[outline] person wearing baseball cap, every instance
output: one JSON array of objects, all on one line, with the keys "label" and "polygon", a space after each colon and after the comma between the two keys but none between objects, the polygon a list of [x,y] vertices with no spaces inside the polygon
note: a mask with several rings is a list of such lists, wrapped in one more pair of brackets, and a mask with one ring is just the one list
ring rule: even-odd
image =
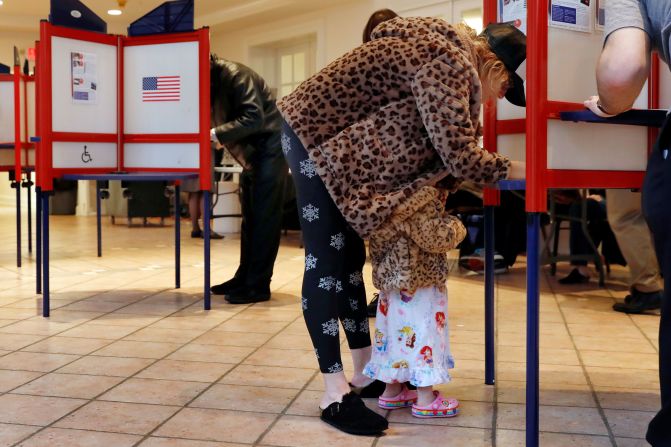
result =
[{"label": "person wearing baseball cap", "polygon": [[[448,382],[452,365],[448,339],[445,276],[447,272],[433,265],[431,303],[445,308],[432,315],[413,315],[411,325],[417,339],[387,336],[376,337],[375,352],[371,345],[371,329],[368,323],[362,270],[366,260],[365,239],[379,238],[384,229],[389,230],[403,209],[408,215],[413,198],[434,186],[442,199],[464,180],[483,185],[525,176],[525,165],[480,147],[480,110],[483,102],[505,97],[515,105],[525,105],[524,84],[518,73],[526,56],[525,35],[508,24],[490,24],[480,36],[466,25],[452,25],[438,18],[398,17],[380,23],[367,35],[370,40],[329,64],[277,103],[283,118],[282,139],[284,153],[293,174],[305,250],[305,266],[301,296],[303,313],[324,382],[324,392],[319,403],[323,421],[347,433],[376,436],[388,428],[387,420],[364,405],[361,397],[380,397],[379,405],[417,406],[419,413],[434,405],[443,406],[436,416],[449,417],[457,415],[457,399],[444,398],[432,387]],[[354,372],[348,379],[342,365],[339,322],[344,327]],[[410,258],[405,272],[423,288],[428,286],[422,278],[422,266]],[[395,345],[408,356],[388,363],[384,358]],[[390,309],[386,304],[380,298],[377,312],[384,314]],[[403,257],[407,255],[384,248],[384,255]],[[432,339],[423,355],[418,355],[427,336]],[[390,276],[399,276],[399,271],[386,268]],[[407,389],[406,381],[417,387],[417,391]],[[385,296],[399,296],[384,289]],[[427,225],[427,220],[417,215],[419,221]],[[421,322],[438,321],[429,326]]]}]

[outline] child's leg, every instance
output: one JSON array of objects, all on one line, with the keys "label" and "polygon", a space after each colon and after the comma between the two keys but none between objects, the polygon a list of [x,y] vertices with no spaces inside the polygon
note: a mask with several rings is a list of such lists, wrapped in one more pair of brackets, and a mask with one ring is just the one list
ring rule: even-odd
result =
[{"label": "child's leg", "polygon": [[402,390],[403,385],[400,383],[387,383],[386,386],[385,390],[381,396],[387,398],[397,396]]},{"label": "child's leg", "polygon": [[433,386],[429,386],[425,387],[417,387],[417,394],[418,398],[417,403],[418,406],[423,407],[430,405],[435,399],[434,391]]}]

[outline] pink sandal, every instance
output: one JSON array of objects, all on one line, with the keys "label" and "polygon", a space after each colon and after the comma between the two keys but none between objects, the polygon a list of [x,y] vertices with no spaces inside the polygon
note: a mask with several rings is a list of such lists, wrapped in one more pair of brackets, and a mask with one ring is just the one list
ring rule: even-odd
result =
[{"label": "pink sandal", "polygon": [[378,406],[383,409],[391,410],[396,409],[411,407],[416,403],[417,399],[417,392],[414,390],[409,390],[403,385],[401,392],[396,396],[390,397],[386,397],[380,396],[378,400]]},{"label": "pink sandal", "polygon": [[412,416],[419,418],[445,418],[457,416],[459,412],[459,403],[456,399],[443,397],[438,391],[434,391],[435,399],[429,406],[421,407],[415,404],[412,405]]}]

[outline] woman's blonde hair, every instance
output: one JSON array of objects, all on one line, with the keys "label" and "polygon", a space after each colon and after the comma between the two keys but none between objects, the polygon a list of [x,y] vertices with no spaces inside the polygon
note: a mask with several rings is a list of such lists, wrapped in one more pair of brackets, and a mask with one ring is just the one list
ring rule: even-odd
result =
[{"label": "woman's blonde hair", "polygon": [[476,31],[463,22],[456,25],[456,28],[459,33],[469,38],[470,42],[473,46],[476,59],[476,68],[482,84],[487,83],[486,87],[493,91],[497,90],[501,86],[507,86],[510,77],[507,69],[501,60],[492,51],[485,37],[477,35]]}]

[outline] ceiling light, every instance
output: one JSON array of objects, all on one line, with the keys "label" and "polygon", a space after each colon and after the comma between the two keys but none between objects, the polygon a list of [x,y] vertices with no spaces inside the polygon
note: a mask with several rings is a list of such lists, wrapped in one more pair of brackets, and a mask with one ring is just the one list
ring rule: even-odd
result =
[{"label": "ceiling light", "polygon": [[108,14],[114,16],[118,16],[122,14],[122,11],[118,9],[112,9],[107,11]]},{"label": "ceiling light", "polygon": [[4,0],[0,0],[0,6],[2,6],[4,2],[2,1]]}]

